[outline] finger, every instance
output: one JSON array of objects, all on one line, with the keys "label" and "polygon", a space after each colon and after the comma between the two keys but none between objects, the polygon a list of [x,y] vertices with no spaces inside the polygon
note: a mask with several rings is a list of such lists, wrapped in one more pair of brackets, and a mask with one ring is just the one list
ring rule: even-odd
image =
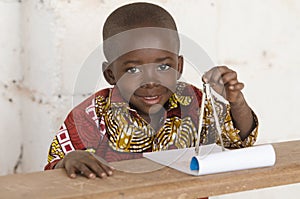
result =
[{"label": "finger", "polygon": [[67,175],[71,178],[76,178],[77,175],[76,174],[77,169],[75,167],[66,165],[65,168]]},{"label": "finger", "polygon": [[113,170],[115,170],[110,167],[111,166],[100,164],[102,165],[100,165],[104,172],[106,172],[106,175],[109,176],[113,175]]},{"label": "finger", "polygon": [[239,83],[235,78],[234,80],[232,80],[228,82],[227,83],[225,86],[226,87],[230,89],[230,90],[234,89],[234,86]]},{"label": "finger", "polygon": [[116,169],[110,165],[109,164],[106,160],[101,157],[96,155],[92,153],[91,154],[93,159],[96,159],[99,164],[101,165],[105,165],[108,169],[113,171],[114,170]]},{"label": "finger", "polygon": [[224,66],[216,66],[212,68],[204,74],[206,75],[204,76],[210,77],[214,75],[215,75],[219,74],[222,75],[230,70],[228,67]]},{"label": "finger", "polygon": [[88,167],[90,167],[90,168],[98,177],[103,178],[108,177],[106,176],[111,176],[113,174],[111,170],[110,170],[106,167],[100,163],[96,163],[96,162]]},{"label": "finger", "polygon": [[240,91],[244,88],[244,84],[239,82],[228,86],[228,89],[231,91]]},{"label": "finger", "polygon": [[227,72],[232,70],[230,69],[226,66],[218,66],[214,67],[214,68],[219,71],[217,72],[220,73],[222,76],[224,73],[228,73]]},{"label": "finger", "polygon": [[235,71],[229,70],[228,71],[222,74],[222,79],[224,84],[226,84],[234,80],[237,82],[238,82],[237,77],[237,73]]},{"label": "finger", "polygon": [[112,171],[109,166],[105,166],[109,164],[102,158],[92,153],[89,153],[88,159],[85,160],[85,163],[98,177],[103,178],[107,176],[111,176],[112,175]]},{"label": "finger", "polygon": [[212,89],[225,98],[226,98],[226,94],[224,84],[222,80],[222,75],[219,70],[218,67],[214,67],[206,73],[205,74],[203,77],[203,80],[204,82],[209,84]]},{"label": "finger", "polygon": [[76,168],[78,168],[76,169],[82,173],[82,174],[88,178],[92,179],[96,178],[96,174],[92,172],[88,166],[83,163],[79,163]]},{"label": "finger", "polygon": [[[206,72],[202,78],[205,83],[208,83],[212,85],[218,84],[219,85],[223,85],[227,83],[229,81],[225,78],[224,80],[224,76],[226,76],[226,74],[235,73],[236,72],[230,69],[226,66],[217,66]],[[231,74],[233,75],[235,74]],[[228,78],[230,78],[229,76]]]},{"label": "finger", "polygon": [[94,160],[96,160],[97,164],[98,165],[93,164],[92,166],[93,172],[94,170],[96,174],[100,177],[111,176],[113,173],[114,168],[110,166],[109,165],[104,159],[94,154],[91,154]]},{"label": "finger", "polygon": [[205,83],[213,84],[217,84],[220,80],[222,76],[222,75],[218,69],[218,67],[214,67],[203,75],[203,78],[202,78]]}]

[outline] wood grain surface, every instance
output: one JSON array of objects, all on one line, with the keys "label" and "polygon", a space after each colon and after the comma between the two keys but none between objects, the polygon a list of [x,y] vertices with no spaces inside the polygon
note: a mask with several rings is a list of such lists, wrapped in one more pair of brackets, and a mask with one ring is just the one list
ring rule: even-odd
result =
[{"label": "wood grain surface", "polygon": [[256,189],[296,183],[300,183],[300,141],[288,141],[290,142],[273,143],[276,153],[276,164],[272,167],[261,168],[215,174],[202,176],[191,176],[166,167],[163,167],[146,159],[130,160],[114,163],[114,166],[119,169],[114,172],[114,176],[104,179],[97,179],[91,180],[80,176],[75,179],[71,179],[67,177],[64,170],[60,169],[56,170],[22,174],[10,175],[0,177],[0,198],[11,199],[17,198],[28,199],[41,198],[46,199],[50,198],[63,199],[88,199],[111,198],[121,199],[126,198],[179,198],[181,199],[198,198]]}]

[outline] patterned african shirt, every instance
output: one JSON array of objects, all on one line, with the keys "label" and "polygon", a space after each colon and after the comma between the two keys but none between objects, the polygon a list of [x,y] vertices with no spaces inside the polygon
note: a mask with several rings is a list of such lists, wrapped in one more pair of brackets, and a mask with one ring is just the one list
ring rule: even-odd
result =
[{"label": "patterned african shirt", "polygon": [[[164,106],[166,113],[160,120],[160,127],[155,129],[124,101],[117,87],[109,88],[101,90],[94,94],[74,108],[68,115],[60,129],[54,138],[51,144],[48,156],[48,163],[44,169],[53,169],[56,163],[63,158],[68,153],[75,150],[85,150],[94,153],[109,162],[137,158],[141,158],[143,152],[147,152],[192,147],[196,144],[197,133],[202,96],[202,91],[195,87],[186,83],[178,82],[175,92]],[[227,148],[239,148],[252,146],[257,138],[258,121],[256,116],[253,112],[255,127],[246,139],[242,140],[239,135],[239,129],[235,128],[230,113],[230,105],[215,98],[215,103],[221,126],[224,145]],[[215,125],[211,104],[206,99],[205,104],[202,129],[200,139],[201,144],[219,143],[219,137]]]}]

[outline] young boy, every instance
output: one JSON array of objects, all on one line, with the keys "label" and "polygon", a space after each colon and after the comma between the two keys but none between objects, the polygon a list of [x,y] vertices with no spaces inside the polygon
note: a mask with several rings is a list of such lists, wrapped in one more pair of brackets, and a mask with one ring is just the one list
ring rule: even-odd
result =
[{"label": "young boy", "polygon": [[[79,172],[89,178],[112,176],[113,169],[95,159],[92,152],[109,162],[142,157],[143,152],[164,150],[189,147],[195,146],[196,141],[200,107],[202,98],[202,91],[191,85],[178,81],[183,69],[183,57],[178,54],[180,45],[176,25],[171,15],[159,6],[147,3],[133,3],[121,7],[114,11],[107,19],[103,28],[104,51],[107,61],[103,63],[103,73],[106,79],[114,87],[101,90],[81,103],[70,112],[51,144],[46,169],[64,168],[70,178],[75,178]],[[217,101],[217,107],[222,126],[222,135],[225,147],[230,148],[250,147],[256,141],[258,123],[256,117],[247,104],[241,91],[245,85],[237,80],[237,73],[224,66],[219,66],[208,71],[202,79],[212,85],[223,85],[224,92],[219,92],[228,100],[229,104]],[[202,133],[200,143],[207,144],[214,142],[217,138],[210,104],[206,101]]]}]

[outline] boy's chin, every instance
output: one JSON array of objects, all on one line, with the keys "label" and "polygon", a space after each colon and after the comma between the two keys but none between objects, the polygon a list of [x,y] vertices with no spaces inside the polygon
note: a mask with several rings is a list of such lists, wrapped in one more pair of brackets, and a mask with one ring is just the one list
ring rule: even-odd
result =
[{"label": "boy's chin", "polygon": [[154,104],[156,105],[152,105],[149,109],[148,113],[149,115],[153,115],[157,114],[163,110],[165,108],[160,104]]}]

